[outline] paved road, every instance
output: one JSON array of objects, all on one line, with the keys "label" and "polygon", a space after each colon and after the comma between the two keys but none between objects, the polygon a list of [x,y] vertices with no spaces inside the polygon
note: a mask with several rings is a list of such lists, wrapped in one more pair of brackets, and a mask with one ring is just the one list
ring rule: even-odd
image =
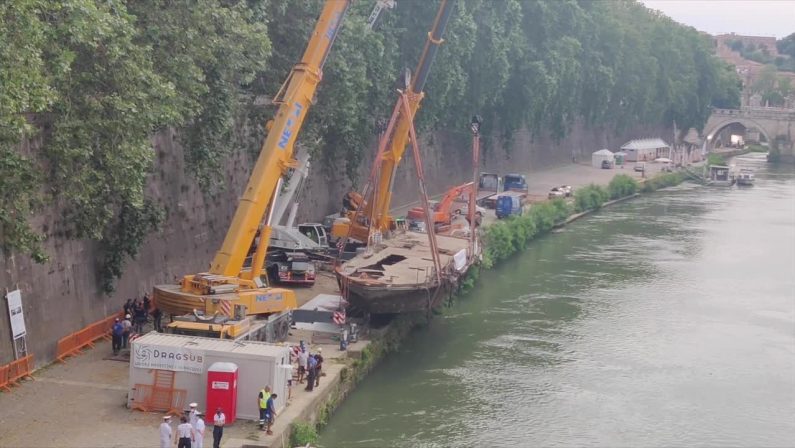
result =
[{"label": "paved road", "polygon": [[[608,184],[613,177],[618,174],[627,174],[639,180],[642,178],[641,172],[634,172],[635,162],[628,162],[625,167],[612,169],[599,169],[591,167],[590,164],[568,164],[542,170],[523,173],[526,177],[530,196],[546,197],[552,187],[563,185],[570,185],[576,189],[593,183],[604,185]],[[410,203],[397,206],[391,209],[393,216],[404,216],[409,209],[419,205],[419,200]],[[659,173],[663,165],[646,162],[646,177],[653,176]],[[478,193],[478,200],[493,193],[491,191]],[[436,199],[442,196],[444,192],[431,197]]]}]

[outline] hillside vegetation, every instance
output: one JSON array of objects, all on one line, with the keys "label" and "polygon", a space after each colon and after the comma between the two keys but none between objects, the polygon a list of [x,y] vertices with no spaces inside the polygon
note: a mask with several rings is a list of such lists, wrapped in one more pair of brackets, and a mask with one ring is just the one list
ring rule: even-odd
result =
[{"label": "hillside vegetation", "polygon": [[[144,197],[145,182],[156,161],[150,137],[163,128],[177,128],[185,150],[186,165],[207,194],[223,186],[220,168],[232,151],[258,151],[263,124],[274,108],[253,105],[256,95],[273,95],[302,52],[321,5],[320,0],[19,0],[0,3],[0,240],[4,254],[28,254],[43,263],[47,258],[40,245],[48,232],[29,223],[34,213],[63,213],[57,237],[91,239],[102,245],[107,256],[98,265],[109,291],[127,256],[134,256],[140,244],[165,218],[162,206]],[[581,1],[459,0],[431,75],[419,121],[421,129],[465,130],[468,118],[475,110],[485,117],[485,135],[507,139],[519,128],[563,139],[576,120],[618,131],[638,125],[676,122],[680,128],[701,127],[709,115],[710,105],[736,103],[740,88],[732,70],[713,57],[709,43],[692,28],[684,27],[634,1]],[[353,179],[379,121],[385,117],[404,67],[414,67],[437,5],[436,1],[399,1],[396,10],[386,11],[374,32],[364,26],[374,2],[356,1],[327,64],[317,100],[299,140],[321,161],[345,161],[348,174]],[[34,151],[23,150],[25,141],[37,142]]]}]

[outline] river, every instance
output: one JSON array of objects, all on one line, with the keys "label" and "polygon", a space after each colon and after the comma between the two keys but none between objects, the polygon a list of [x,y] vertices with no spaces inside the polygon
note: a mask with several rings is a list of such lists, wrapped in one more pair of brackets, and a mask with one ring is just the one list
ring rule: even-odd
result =
[{"label": "river", "polygon": [[795,173],[791,167],[768,167],[759,154],[736,159],[739,165],[756,168],[755,187],[703,187],[687,184],[627,202],[595,214],[535,241],[527,251],[483,273],[477,287],[429,324],[415,331],[396,354],[389,355],[338,410],[320,436],[323,447],[506,446],[791,446],[795,441]]}]

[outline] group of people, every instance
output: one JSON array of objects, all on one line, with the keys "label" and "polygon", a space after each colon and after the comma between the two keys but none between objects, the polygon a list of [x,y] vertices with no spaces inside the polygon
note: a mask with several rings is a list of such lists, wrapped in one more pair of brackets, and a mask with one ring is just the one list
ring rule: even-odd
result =
[{"label": "group of people", "polygon": [[[179,448],[203,448],[203,444],[206,428],[202,413],[197,409],[198,403],[191,403],[188,415],[180,417],[180,423],[177,427],[175,433],[171,427],[171,416],[167,415],[163,417],[163,421],[160,426],[160,448],[169,448],[172,443],[172,434],[173,436],[173,443]],[[226,422],[226,418],[223,410],[219,407],[213,417],[213,448],[220,448],[221,439],[223,435],[223,429]]]},{"label": "group of people", "polygon": [[[142,300],[134,299],[128,299],[123,307],[124,317],[123,319],[116,318],[111,330],[112,340],[113,354],[118,355],[121,349],[126,349],[132,334],[142,334],[144,326],[148,321],[149,318],[151,302],[148,294],[145,293]],[[150,311],[153,318],[154,329],[159,332],[163,331],[161,323],[162,312],[156,307]]]},{"label": "group of people", "polygon": [[151,309],[151,301],[148,294],[144,294],[143,299],[128,299],[123,307],[126,318],[131,319],[135,333],[142,333],[144,325],[148,322],[150,311],[153,317],[154,329],[159,332],[162,331],[161,323],[162,313],[158,308]]},{"label": "group of people", "polygon": [[298,366],[298,383],[303,384],[305,374],[307,381],[306,391],[310,391],[319,386],[323,363],[322,348],[318,348],[315,354],[310,353],[304,342],[300,341],[299,345],[293,349],[293,356],[297,358]]}]

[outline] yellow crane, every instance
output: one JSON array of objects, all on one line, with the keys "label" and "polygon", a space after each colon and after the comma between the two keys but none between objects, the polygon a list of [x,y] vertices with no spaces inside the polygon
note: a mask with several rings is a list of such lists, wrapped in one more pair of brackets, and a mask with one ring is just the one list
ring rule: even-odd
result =
[{"label": "yellow crane", "polygon": [[[352,0],[326,0],[301,61],[295,65],[273,100],[279,106],[275,118],[266,124],[268,133],[221,248],[215,255],[208,272],[187,275],[176,285],[155,286],[153,294],[156,305],[164,312],[174,315],[190,313],[195,309],[203,310],[206,315],[219,314],[230,316],[261,315],[296,308],[296,299],[293,291],[280,288],[270,288],[262,278],[265,259],[270,233],[271,216],[284,174],[296,165],[293,155],[295,142],[322,76],[322,69]],[[246,257],[264,216],[265,221],[250,268],[244,268]]]},{"label": "yellow crane", "polygon": [[[372,193],[368,193],[365,198],[358,194],[350,194],[345,197],[357,197],[356,206],[348,208],[345,213],[345,218],[336,220],[332,227],[332,238],[344,240],[350,238],[366,243],[372,230],[384,233],[394,228],[394,219],[389,212],[395,172],[403,156],[409,141],[410,126],[424,96],[424,87],[438,49],[443,41],[442,36],[449,21],[454,4],[454,0],[441,0],[432,28],[427,37],[419,62],[412,78],[405,92],[408,101],[410,113],[406,113],[402,108],[402,100],[398,99],[394,113],[398,113],[391,136],[387,135],[382,139],[388,146],[374,168],[377,172],[373,177],[377,178]],[[363,205],[363,210],[357,212],[358,205]]]}]

